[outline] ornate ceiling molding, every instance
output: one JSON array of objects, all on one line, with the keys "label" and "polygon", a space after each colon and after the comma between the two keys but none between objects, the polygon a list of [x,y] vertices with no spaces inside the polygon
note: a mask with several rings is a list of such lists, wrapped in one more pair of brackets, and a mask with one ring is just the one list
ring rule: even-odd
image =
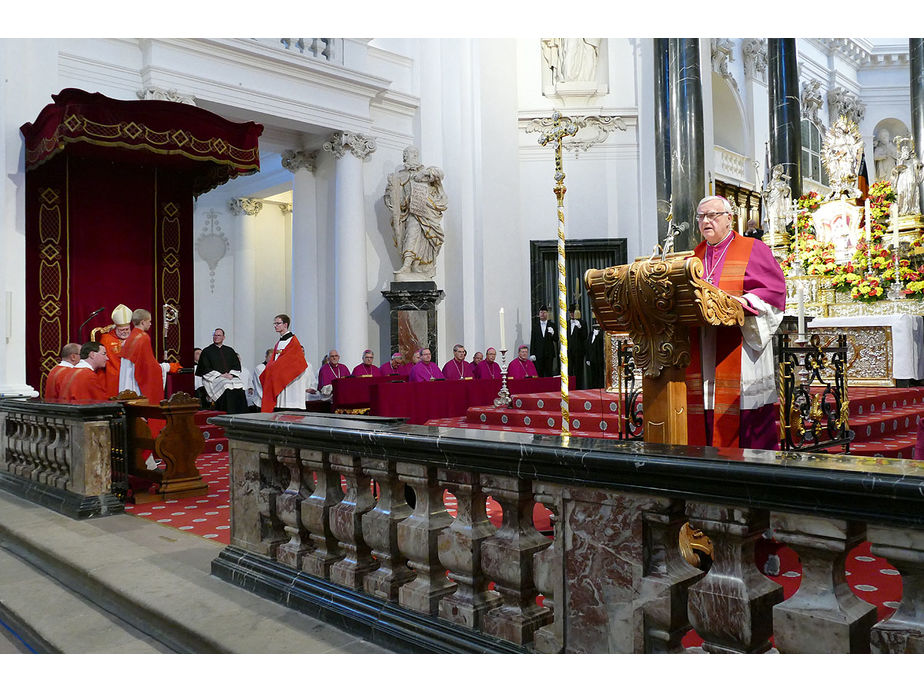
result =
[{"label": "ornate ceiling molding", "polygon": [[867,67],[886,67],[907,65],[909,61],[908,47],[899,45],[876,47],[867,39],[844,38],[820,38],[816,39],[809,39],[832,55],[837,55],[857,69]]},{"label": "ornate ceiling molding", "polygon": [[234,216],[246,215],[247,216],[256,216],[263,209],[263,201],[255,198],[232,198],[229,202],[229,209]]},{"label": "ornate ceiling molding", "polygon": [[734,61],[734,44],[729,38],[713,38],[711,41],[711,54],[713,71],[727,80],[735,91],[738,91],[738,86],[736,81],[729,68],[729,63]]},{"label": "ornate ceiling molding", "polygon": [[293,173],[302,168],[306,169],[309,173],[314,173],[316,169],[316,163],[318,150],[309,151],[303,150],[285,150],[281,156],[281,165],[287,170]]},{"label": "ornate ceiling molding", "polygon": [[338,159],[342,158],[347,151],[348,151],[362,161],[366,160],[376,149],[376,144],[375,139],[358,133],[340,132],[334,132],[330,137],[322,146],[323,150],[331,153]]}]

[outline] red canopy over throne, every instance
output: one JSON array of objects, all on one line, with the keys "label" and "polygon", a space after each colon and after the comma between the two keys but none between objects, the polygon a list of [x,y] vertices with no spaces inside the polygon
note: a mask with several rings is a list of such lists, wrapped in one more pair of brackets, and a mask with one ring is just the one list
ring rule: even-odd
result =
[{"label": "red canopy over throne", "polygon": [[[168,101],[121,101],[75,89],[64,89],[35,119],[20,128],[25,138],[26,194],[26,345],[27,382],[43,392],[45,376],[56,363],[63,344],[87,341],[91,327],[109,324],[111,310],[118,304],[149,310],[154,318],[151,333],[156,355],[191,366],[193,346],[193,200],[197,196],[233,178],[259,171],[258,139],[264,126],[251,122],[235,123],[197,107]],[[170,325],[165,337],[163,317],[165,304],[179,310],[178,324]],[[79,326],[99,307],[104,309],[78,334]]]}]

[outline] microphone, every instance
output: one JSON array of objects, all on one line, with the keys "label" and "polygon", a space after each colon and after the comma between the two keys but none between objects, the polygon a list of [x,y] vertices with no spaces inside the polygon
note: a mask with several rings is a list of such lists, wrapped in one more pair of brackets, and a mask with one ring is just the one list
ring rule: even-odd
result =
[{"label": "microphone", "polygon": [[92,312],[87,318],[80,326],[77,331],[78,339],[80,334],[87,323],[93,318],[97,315],[105,310],[105,307],[100,307],[100,308]]}]

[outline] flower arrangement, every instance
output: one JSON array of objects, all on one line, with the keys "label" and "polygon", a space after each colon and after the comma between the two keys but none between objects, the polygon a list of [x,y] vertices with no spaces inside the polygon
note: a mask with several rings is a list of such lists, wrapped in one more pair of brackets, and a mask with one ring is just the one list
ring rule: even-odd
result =
[{"label": "flower arrangement", "polygon": [[884,295],[884,291],[878,279],[873,276],[866,276],[854,284],[851,289],[850,295],[853,300],[857,300],[865,302],[874,302],[880,300]]},{"label": "flower arrangement", "polygon": [[[848,292],[853,300],[873,302],[887,298],[884,289],[897,282],[892,248],[887,247],[891,238],[889,209],[897,197],[889,181],[878,181],[869,188],[870,216],[870,248],[864,232],[858,240],[854,255],[844,266],[836,263],[833,244],[817,240],[811,214],[818,210],[823,200],[816,192],[805,193],[796,202],[797,213],[796,222],[798,234],[791,234],[790,252],[780,260],[785,273],[792,267],[797,252],[796,241],[798,237],[798,255],[808,275],[827,277],[828,285],[838,292]],[[920,236],[907,245],[903,243],[903,257],[899,262],[897,281],[905,295],[911,297],[924,297],[924,239]]]}]

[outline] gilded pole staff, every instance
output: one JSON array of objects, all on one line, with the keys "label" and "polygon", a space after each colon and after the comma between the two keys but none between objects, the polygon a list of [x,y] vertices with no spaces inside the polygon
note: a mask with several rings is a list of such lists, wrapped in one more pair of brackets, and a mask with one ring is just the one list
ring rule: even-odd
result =
[{"label": "gilded pole staff", "polygon": [[576,135],[579,128],[568,118],[563,119],[559,111],[554,111],[552,118],[552,128],[538,140],[542,147],[555,140],[555,185],[553,189],[557,199],[558,235],[558,294],[559,312],[558,317],[560,341],[560,357],[562,436],[570,436],[569,390],[568,375],[567,334],[567,300],[565,254],[564,198],[566,190],[564,183],[565,176],[562,163],[562,141],[564,137]]}]

